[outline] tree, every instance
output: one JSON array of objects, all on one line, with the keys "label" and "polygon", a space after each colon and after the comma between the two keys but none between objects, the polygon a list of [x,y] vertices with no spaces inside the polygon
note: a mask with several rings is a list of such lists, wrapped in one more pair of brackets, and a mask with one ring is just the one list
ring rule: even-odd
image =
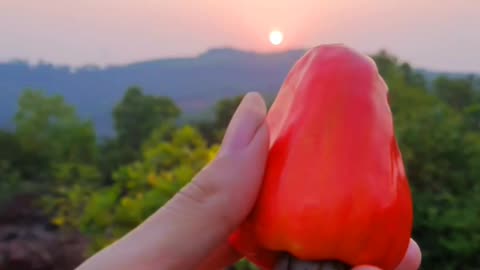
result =
[{"label": "tree", "polygon": [[[19,100],[19,108],[15,118],[16,127],[15,138],[18,143],[16,154],[11,155],[15,165],[19,167],[20,175],[15,179],[23,185],[29,183],[35,187],[30,189],[41,195],[39,199],[43,210],[56,216],[60,213],[74,213],[73,209],[64,208],[73,201],[86,199],[86,195],[77,191],[90,190],[101,184],[102,179],[96,166],[97,154],[96,138],[93,125],[90,121],[82,120],[76,113],[75,109],[64,101],[62,97],[56,96],[49,97],[40,91],[26,90]],[[61,223],[60,219],[55,219],[55,223]]]},{"label": "tree", "polygon": [[42,156],[38,153],[23,149],[14,133],[0,131],[0,202],[14,198],[19,193],[29,192],[36,189],[28,179],[48,179],[48,175],[46,175],[45,168],[49,168],[49,162]]},{"label": "tree", "polygon": [[[167,98],[144,95],[139,88],[130,88],[115,109],[114,114],[118,137],[102,143],[98,151],[91,123],[78,117],[74,109],[58,96],[49,97],[38,91],[25,91],[20,100],[15,133],[0,132],[0,195],[9,194],[7,190],[15,190],[23,181],[41,179],[48,182],[46,193],[37,186],[36,192],[41,194],[48,211],[54,214],[53,221],[61,227],[78,229],[92,238],[92,250],[97,250],[122,236],[169,200],[182,187],[208,162],[214,157],[223,134],[242,97],[236,97],[218,102],[213,109],[213,120],[195,124],[199,130],[189,126],[179,127],[174,123],[180,111],[172,101]],[[436,80],[432,92],[426,86],[425,79],[410,66],[385,51],[373,56],[381,73],[389,87],[389,98],[394,118],[395,130],[404,160],[414,200],[414,225],[413,236],[421,246],[423,254],[423,268],[428,269],[480,269],[480,216],[478,212],[480,185],[480,105],[478,93],[479,84],[473,78],[453,79],[441,77]],[[254,269],[248,262],[237,263],[237,269]],[[97,151],[103,154],[97,160]]]},{"label": "tree", "polygon": [[217,102],[213,108],[214,116],[213,121],[209,120],[205,121],[201,121],[193,124],[195,125],[210,145],[218,142],[222,140],[225,131],[232,117],[243,98],[243,96],[236,96],[232,98],[223,99]]},{"label": "tree", "polygon": [[461,110],[475,102],[479,95],[478,90],[474,90],[474,77],[470,76],[466,78],[451,79],[445,76],[440,76],[434,81],[433,85],[435,94],[446,103],[453,107],[455,109],[460,111]]},{"label": "tree", "polygon": [[372,58],[375,62],[382,77],[386,79],[387,78],[390,80],[400,79],[401,75],[401,73],[399,73],[398,64],[399,66],[399,61],[396,57],[385,50],[382,50],[377,53],[371,56]]},{"label": "tree", "polygon": [[217,128],[222,129],[226,129],[232,117],[243,98],[243,96],[237,96],[230,99],[224,99],[219,101],[215,106],[215,124]]},{"label": "tree", "polygon": [[142,143],[156,127],[175,121],[180,114],[180,110],[170,98],[164,97],[158,97],[144,94],[140,88],[136,87],[130,87],[127,91],[121,102],[116,105],[113,112],[118,141],[121,146],[128,147],[130,151],[135,152],[139,150]]},{"label": "tree", "polygon": [[417,88],[419,90],[426,91],[426,81],[423,75],[412,68],[408,63],[399,61],[398,58],[391,54],[385,50],[381,50],[381,51],[371,56],[375,62],[379,71],[380,75],[384,78],[388,85],[391,89],[397,85],[406,85]]},{"label": "tree", "polygon": [[465,116],[468,127],[472,130],[478,132],[480,132],[480,102],[477,102],[465,108],[463,112]]},{"label": "tree", "polygon": [[477,255],[480,250],[480,217],[475,206],[478,199],[476,193],[480,187],[478,167],[476,163],[480,161],[480,133],[470,132],[464,115],[444,102],[439,98],[429,94],[424,90],[413,87],[404,82],[391,85],[390,97],[397,135],[403,156],[413,195],[415,212],[413,237],[419,242],[423,252],[423,267],[427,269],[476,269],[480,266],[480,262]]},{"label": "tree", "polygon": [[21,150],[15,138],[12,134],[6,132],[0,131],[0,180],[0,204],[7,200],[11,199],[12,195],[17,193],[21,188],[21,182],[20,178],[21,174],[20,168],[17,167],[19,161],[21,161],[19,154]]},{"label": "tree", "polygon": [[407,63],[404,63],[400,65],[400,70],[406,83],[407,84],[411,86],[422,88],[426,88],[427,85],[424,76],[419,73],[414,71],[411,66]]},{"label": "tree", "polygon": [[113,175],[113,182],[109,185],[98,188],[87,190],[78,187],[69,192],[70,201],[62,201],[64,207],[70,211],[61,211],[56,218],[64,224],[80,228],[87,236],[91,236],[95,240],[91,249],[96,250],[119,238],[139,224],[165,203],[190,181],[197,172],[209,161],[214,157],[218,147],[209,148],[196,129],[186,126],[173,131],[160,127],[154,130],[142,147],[141,158],[116,170]]},{"label": "tree", "polygon": [[48,97],[42,91],[25,90],[19,100],[19,108],[15,117],[16,131],[16,135],[23,150],[30,153],[35,153],[45,159],[51,161],[91,163],[95,162],[96,156],[96,138],[92,122],[81,120],[73,107],[65,103],[64,99],[59,96]]}]

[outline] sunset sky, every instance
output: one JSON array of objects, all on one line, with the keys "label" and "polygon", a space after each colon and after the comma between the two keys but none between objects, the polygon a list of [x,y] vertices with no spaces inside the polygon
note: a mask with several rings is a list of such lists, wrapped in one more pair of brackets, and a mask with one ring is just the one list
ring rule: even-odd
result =
[{"label": "sunset sky", "polygon": [[[124,63],[173,56],[193,56],[214,47],[231,47],[248,50],[263,51],[283,50],[290,48],[306,48],[324,43],[344,43],[363,52],[369,53],[385,48],[404,60],[411,62],[415,66],[439,70],[480,72],[480,0],[282,0],[59,0],[0,0],[0,61],[15,59],[42,60],[59,64],[79,65],[94,64],[98,65]],[[284,35],[284,43],[276,47],[270,44],[268,35],[271,30],[281,30]]]}]

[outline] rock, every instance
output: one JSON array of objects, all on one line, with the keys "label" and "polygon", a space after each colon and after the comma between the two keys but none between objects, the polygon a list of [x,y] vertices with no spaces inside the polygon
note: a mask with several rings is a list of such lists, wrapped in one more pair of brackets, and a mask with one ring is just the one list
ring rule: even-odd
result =
[{"label": "rock", "polygon": [[14,200],[0,208],[0,270],[72,270],[82,262],[84,258],[83,255],[88,243],[84,237],[77,233],[66,233],[51,225],[48,218],[39,211],[39,207],[34,204],[35,199],[28,197],[17,197]]}]

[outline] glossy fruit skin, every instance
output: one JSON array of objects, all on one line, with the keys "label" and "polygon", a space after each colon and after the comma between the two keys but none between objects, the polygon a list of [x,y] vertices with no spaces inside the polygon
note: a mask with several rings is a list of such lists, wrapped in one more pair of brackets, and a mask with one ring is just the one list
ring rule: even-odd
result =
[{"label": "glossy fruit skin", "polygon": [[374,63],[370,58],[342,45],[322,45],[309,50],[293,67],[287,76],[267,116],[270,133],[270,150],[262,187],[256,205],[248,218],[230,238],[230,244],[248,259],[263,269],[272,269],[281,252],[287,252],[301,260],[338,260],[352,266],[366,264],[377,266],[384,270],[394,270],[405,254],[411,234],[413,219],[411,194],[401,155],[394,133],[394,125],[388,101],[388,90]]}]

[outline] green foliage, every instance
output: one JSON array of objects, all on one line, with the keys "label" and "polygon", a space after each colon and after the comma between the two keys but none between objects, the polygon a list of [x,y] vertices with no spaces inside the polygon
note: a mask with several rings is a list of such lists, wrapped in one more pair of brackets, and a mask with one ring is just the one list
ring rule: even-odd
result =
[{"label": "green foliage", "polygon": [[238,96],[231,99],[225,99],[218,102],[215,107],[215,112],[216,118],[215,123],[217,128],[221,128],[225,129],[238,106],[243,98],[243,96]]},{"label": "green foliage", "polygon": [[0,159],[0,203],[4,202],[12,198],[12,195],[21,190],[23,190],[22,185],[20,175],[16,168],[13,167],[11,163],[7,160]]},{"label": "green foliage", "polygon": [[[58,188],[56,180],[58,169],[63,164],[71,164],[76,167],[83,166],[91,166],[95,169],[96,163],[97,151],[95,133],[91,122],[82,120],[78,117],[73,107],[65,103],[62,97],[57,96],[49,97],[40,91],[26,90],[19,99],[19,107],[15,119],[15,133],[0,132],[0,146],[2,150],[0,154],[0,176],[2,180],[0,187],[0,197],[11,197],[19,193],[32,192],[41,193],[48,197]],[[80,179],[73,177],[69,182],[75,182],[84,178],[82,174]]]},{"label": "green foliage", "polygon": [[413,70],[411,66],[407,63],[403,63],[398,60],[395,56],[384,50],[383,50],[378,53],[371,56],[375,62],[381,75],[385,80],[390,89],[395,88],[401,88],[407,85],[410,87],[416,88],[418,90],[424,91],[426,86],[426,82],[424,77],[419,73]]},{"label": "green foliage", "polygon": [[195,124],[195,125],[206,139],[210,143],[215,143],[220,142],[222,138],[230,120],[240,103],[244,96],[237,96],[235,97],[221,100],[216,103],[214,109],[214,121],[202,121]]},{"label": "green foliage", "polygon": [[473,131],[478,132],[480,131],[480,102],[479,102],[471,105],[470,105],[464,109],[465,120],[469,129]]},{"label": "green foliage", "polygon": [[48,161],[41,153],[33,152],[23,148],[19,141],[18,137],[13,133],[0,131],[0,160],[2,163],[2,172],[0,177],[6,181],[6,179],[12,179],[7,175],[14,174],[19,176],[13,178],[30,179],[34,178],[43,179],[46,177],[42,175],[43,168],[48,167]]},{"label": "green foliage", "polygon": [[191,180],[196,173],[212,158],[216,148],[208,148],[205,141],[194,128],[186,126],[173,131],[160,127],[156,129],[142,147],[141,159],[118,169],[113,175],[113,184],[92,190],[86,191],[77,186],[72,191],[74,198],[69,198],[70,203],[63,201],[63,205],[67,204],[68,214],[63,216],[61,220],[68,220],[72,224],[94,240],[93,250],[100,248],[126,233],[144,220],[165,203],[187,183]]},{"label": "green foliage", "polygon": [[36,153],[45,158],[54,161],[93,162],[96,156],[95,135],[94,129],[91,122],[81,120],[77,115],[73,107],[65,103],[62,97],[58,96],[48,97],[40,91],[26,90],[19,99],[19,108],[15,117],[16,129],[16,134],[23,150]]},{"label": "green foliage", "polygon": [[[0,132],[0,202],[20,192],[35,192],[41,195],[44,210],[51,214],[52,222],[64,229],[79,230],[91,239],[91,251],[96,251],[128,232],[163,205],[186,184],[207,163],[213,158],[230,119],[241,100],[240,96],[218,102],[214,108],[214,120],[179,127],[176,122],[181,110],[168,98],[145,95],[139,88],[132,87],[113,111],[117,136],[98,143],[91,123],[79,118],[74,109],[59,96],[49,97],[39,91],[26,90],[19,101],[19,108],[15,118],[16,128],[14,133]],[[389,97],[394,118],[396,131],[413,192],[415,217],[414,237],[423,249],[423,269],[460,269],[471,270],[480,268],[480,214],[478,210],[480,186],[480,81],[472,77],[456,79],[438,77],[430,88],[421,74],[385,51],[372,56],[389,87]],[[236,269],[255,269],[249,262],[243,260],[236,265]]]},{"label": "green foliage", "polygon": [[243,259],[241,260],[235,264],[235,269],[238,270],[256,270],[260,269],[256,267],[256,266],[245,259]]},{"label": "green foliage", "polygon": [[[469,104],[464,97],[465,91],[458,91],[452,86],[443,90],[443,95],[434,96],[430,94],[415,81],[409,81],[402,75],[402,66],[395,72],[393,61],[389,63],[383,57],[383,64],[388,70],[383,72],[390,88],[390,99],[395,121],[395,127],[413,192],[415,213],[414,237],[421,246],[423,253],[423,269],[478,269],[480,262],[478,255],[480,251],[480,218],[477,205],[479,205],[478,193],[480,189],[480,176],[478,166],[480,159],[480,133],[470,131],[475,129],[475,123],[477,115],[477,105],[472,105],[463,113],[458,109]],[[457,81],[452,82],[445,78],[440,78],[443,85],[456,85]]]},{"label": "green foliage", "polygon": [[130,87],[126,92],[122,100],[114,107],[113,116],[115,121],[116,137],[104,140],[100,145],[100,149],[102,153],[99,163],[100,169],[107,181],[111,181],[112,172],[118,169],[122,166],[139,159],[140,157],[141,146],[146,139],[150,136],[153,131],[159,127],[166,129],[173,130],[176,125],[176,121],[180,114],[180,110],[172,100],[166,97],[161,97],[145,95],[141,89],[137,87]]},{"label": "green foliage", "polygon": [[142,143],[150,134],[158,126],[175,120],[180,114],[180,110],[172,100],[166,97],[161,97],[145,95],[139,87],[133,87],[128,89],[123,99],[114,109],[113,113],[118,140],[122,145],[130,147],[133,151],[137,151],[140,147]]},{"label": "green foliage", "polygon": [[455,109],[461,110],[468,106],[473,104],[474,102],[478,102],[480,88],[475,89],[475,81],[473,76],[469,76],[468,78],[450,79],[445,76],[439,76],[434,82],[434,90],[437,96]]}]

